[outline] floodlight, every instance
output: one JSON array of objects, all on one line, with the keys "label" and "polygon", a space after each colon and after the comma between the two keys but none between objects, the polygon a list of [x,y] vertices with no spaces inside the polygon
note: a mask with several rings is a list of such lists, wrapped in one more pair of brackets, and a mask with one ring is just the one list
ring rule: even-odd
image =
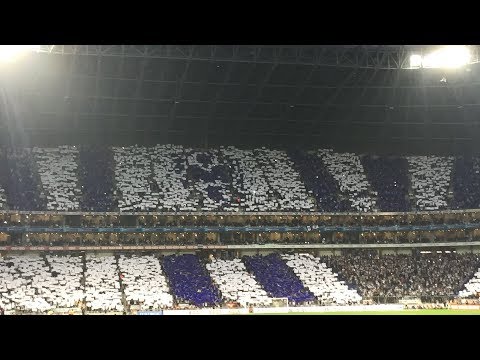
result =
[{"label": "floodlight", "polygon": [[415,54],[410,56],[410,67],[413,68],[417,68],[421,67],[422,63],[422,56],[417,54]]},{"label": "floodlight", "polygon": [[467,64],[470,60],[470,52],[467,46],[446,46],[424,57],[422,63],[423,67],[430,68],[456,68]]},{"label": "floodlight", "polygon": [[36,51],[40,51],[40,45],[0,45],[0,62],[9,62],[13,61],[19,57],[29,52]]},{"label": "floodlight", "polygon": [[468,46],[462,46],[455,45],[451,46],[445,46],[429,54],[422,57],[420,54],[414,54],[410,56],[410,68],[457,68],[467,64],[470,62],[471,56]]}]

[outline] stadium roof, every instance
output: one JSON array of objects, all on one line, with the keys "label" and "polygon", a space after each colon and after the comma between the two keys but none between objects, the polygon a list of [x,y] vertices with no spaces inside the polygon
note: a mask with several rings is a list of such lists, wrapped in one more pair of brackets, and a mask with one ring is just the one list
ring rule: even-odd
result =
[{"label": "stadium roof", "polygon": [[[41,52],[1,70],[3,102],[1,140],[5,143],[27,142],[48,144],[93,142],[100,143],[182,143],[202,146],[216,144],[308,144],[346,147],[360,145],[378,149],[398,144],[399,151],[427,146],[432,149],[446,145],[466,150],[476,147],[480,134],[478,119],[480,104],[479,79],[480,69],[476,64],[454,70],[426,69],[410,70],[408,60],[413,50],[418,52],[427,47],[396,45],[340,45],[336,46],[224,45],[96,45],[54,46],[44,45]],[[473,62],[477,62],[479,49],[475,46],[473,50]]]}]

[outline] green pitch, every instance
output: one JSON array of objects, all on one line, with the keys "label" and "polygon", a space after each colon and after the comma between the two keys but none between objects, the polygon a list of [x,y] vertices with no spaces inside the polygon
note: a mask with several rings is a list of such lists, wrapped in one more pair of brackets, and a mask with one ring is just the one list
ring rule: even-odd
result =
[{"label": "green pitch", "polygon": [[[440,309],[436,310],[432,309],[423,309],[419,310],[414,310],[392,311],[371,311],[339,312],[315,312],[307,313],[302,312],[294,313],[296,312],[291,312],[284,314],[264,314],[267,315],[480,315],[480,310],[462,310]],[[256,315],[262,315],[261,313]]]}]

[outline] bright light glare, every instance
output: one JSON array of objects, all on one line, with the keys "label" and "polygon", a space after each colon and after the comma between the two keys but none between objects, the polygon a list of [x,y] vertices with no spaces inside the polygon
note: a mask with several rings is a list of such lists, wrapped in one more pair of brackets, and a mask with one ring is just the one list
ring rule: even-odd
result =
[{"label": "bright light glare", "polygon": [[465,65],[470,62],[471,55],[469,50],[467,46],[446,46],[423,57],[423,58],[419,55],[412,55],[410,58],[410,67],[417,68],[421,66],[425,68],[457,68]]},{"label": "bright light glare", "polygon": [[448,46],[439,50],[438,50],[427,56],[423,60],[423,67],[431,67],[454,68],[462,66],[466,64],[470,61],[470,54],[469,49],[465,46]]},{"label": "bright light glare", "polygon": [[0,45],[0,62],[8,62],[13,61],[23,55],[31,51],[40,51],[40,45]]},{"label": "bright light glare", "polygon": [[410,65],[412,68],[416,68],[421,67],[422,63],[422,59],[421,55],[414,54],[416,55],[411,55],[410,60]]}]

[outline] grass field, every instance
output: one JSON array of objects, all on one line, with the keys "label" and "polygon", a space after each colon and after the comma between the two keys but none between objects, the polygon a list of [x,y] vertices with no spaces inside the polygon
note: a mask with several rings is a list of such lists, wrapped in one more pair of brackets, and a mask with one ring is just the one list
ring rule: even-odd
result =
[{"label": "grass field", "polygon": [[436,310],[432,309],[423,309],[419,310],[414,310],[392,311],[363,311],[345,312],[302,312],[294,313],[296,312],[291,312],[283,314],[264,314],[267,315],[480,315],[480,310],[462,310],[440,309]]}]

